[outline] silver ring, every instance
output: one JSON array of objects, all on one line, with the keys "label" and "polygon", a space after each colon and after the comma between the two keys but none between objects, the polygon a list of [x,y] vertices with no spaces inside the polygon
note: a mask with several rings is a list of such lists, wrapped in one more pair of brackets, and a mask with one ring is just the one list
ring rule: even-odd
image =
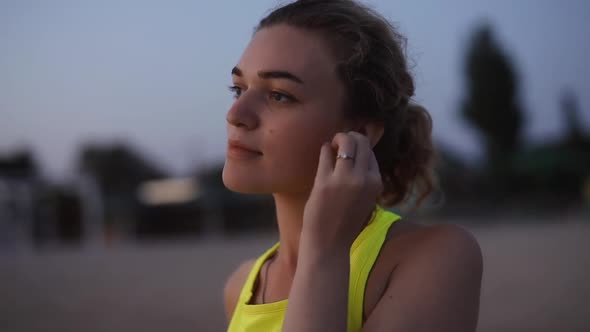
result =
[{"label": "silver ring", "polygon": [[337,155],[337,159],[347,159],[354,160],[354,157],[349,155],[345,153],[340,153]]}]

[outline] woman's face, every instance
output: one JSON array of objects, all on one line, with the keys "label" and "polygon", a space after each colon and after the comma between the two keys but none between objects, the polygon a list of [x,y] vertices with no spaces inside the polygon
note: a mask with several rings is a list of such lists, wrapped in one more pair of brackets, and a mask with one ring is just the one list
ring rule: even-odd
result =
[{"label": "woman's face", "polygon": [[335,133],[346,130],[347,122],[343,115],[344,87],[337,77],[334,60],[328,48],[319,36],[312,32],[283,25],[277,25],[257,32],[247,47],[237,65],[232,71],[233,89],[236,99],[227,114],[228,149],[223,174],[223,183],[231,190],[247,193],[305,193],[311,189],[316,172],[320,148],[323,143],[331,140]]}]

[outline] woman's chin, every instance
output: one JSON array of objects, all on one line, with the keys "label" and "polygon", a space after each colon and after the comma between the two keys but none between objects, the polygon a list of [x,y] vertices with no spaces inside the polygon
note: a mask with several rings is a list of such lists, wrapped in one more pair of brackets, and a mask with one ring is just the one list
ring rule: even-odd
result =
[{"label": "woman's chin", "polygon": [[226,188],[234,192],[246,194],[266,194],[268,193],[260,184],[251,174],[237,174],[228,170],[224,167],[222,175],[222,179],[224,184]]}]

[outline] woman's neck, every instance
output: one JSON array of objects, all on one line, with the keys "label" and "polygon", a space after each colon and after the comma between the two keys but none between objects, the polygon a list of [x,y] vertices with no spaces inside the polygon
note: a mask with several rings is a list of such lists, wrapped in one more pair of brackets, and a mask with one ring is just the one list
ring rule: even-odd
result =
[{"label": "woman's neck", "polygon": [[276,258],[282,265],[291,269],[295,270],[297,263],[299,248],[299,243],[303,222],[303,214],[305,205],[309,196],[309,192],[304,194],[274,194],[275,205],[278,224],[280,245],[279,252]]}]

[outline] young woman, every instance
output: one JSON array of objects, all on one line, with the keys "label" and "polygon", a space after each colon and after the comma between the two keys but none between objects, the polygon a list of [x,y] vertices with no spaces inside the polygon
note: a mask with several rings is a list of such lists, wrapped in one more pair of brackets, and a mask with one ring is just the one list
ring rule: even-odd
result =
[{"label": "young woman", "polygon": [[258,258],[244,262],[228,279],[224,292],[229,331],[454,331],[476,331],[482,270],[482,258],[478,244],[470,234],[455,225],[421,226],[381,208],[427,197],[433,186],[432,165],[431,119],[425,109],[411,103],[414,86],[403,51],[403,39],[383,17],[356,2],[343,0],[296,1],[276,9],[260,22],[253,37],[232,73],[235,102],[227,113],[228,147],[222,180],[229,189],[244,193],[272,193],[275,202],[280,242]]}]

